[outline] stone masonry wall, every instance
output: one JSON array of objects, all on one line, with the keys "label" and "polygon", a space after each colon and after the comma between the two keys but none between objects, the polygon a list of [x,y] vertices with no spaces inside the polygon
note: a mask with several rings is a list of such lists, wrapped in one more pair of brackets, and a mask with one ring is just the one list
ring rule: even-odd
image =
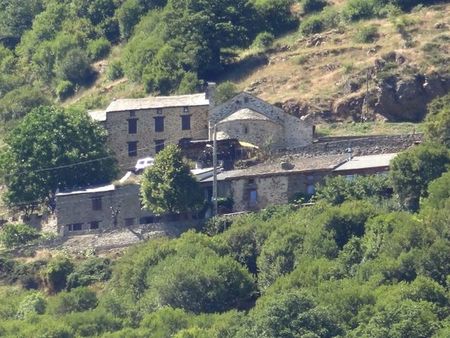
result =
[{"label": "stone masonry wall", "polygon": [[[184,107],[166,108],[162,108],[162,112],[159,115],[157,109],[152,109],[132,111],[108,112],[105,126],[108,132],[108,145],[115,154],[119,164],[121,173],[125,172],[130,168],[134,167],[137,159],[155,155],[155,140],[164,140],[164,145],[173,144],[177,144],[182,138],[201,139],[208,139],[208,106],[196,106],[194,107],[188,107],[189,112],[184,112]],[[160,132],[155,132],[155,116],[164,116],[164,131]],[[128,119],[138,118],[137,125],[137,134],[129,134],[128,125]],[[191,130],[182,130],[182,115],[191,115]],[[137,141],[137,156],[128,156],[128,142]]]},{"label": "stone masonry wall", "polygon": [[[104,230],[110,228],[125,227],[127,219],[132,221],[133,225],[141,223],[141,218],[149,217],[153,216],[151,212],[141,209],[139,197],[139,186],[135,184],[128,184],[130,185],[117,186],[115,191],[101,192],[61,196],[57,197],[56,217],[60,235],[64,235],[68,233],[68,225],[82,223],[82,232],[90,231],[90,222],[99,222],[99,230]],[[92,201],[93,198],[101,198],[102,204],[101,210],[93,210]]]}]

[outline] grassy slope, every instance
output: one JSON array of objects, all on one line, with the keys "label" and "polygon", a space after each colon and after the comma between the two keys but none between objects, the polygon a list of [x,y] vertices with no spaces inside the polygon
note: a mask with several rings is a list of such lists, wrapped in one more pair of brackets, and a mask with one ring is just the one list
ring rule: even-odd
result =
[{"label": "grassy slope", "polygon": [[[422,49],[423,45],[439,35],[448,33],[448,29],[436,29],[434,24],[444,22],[450,26],[450,3],[437,6],[425,7],[418,11],[403,15],[411,23],[407,28],[417,43],[413,48],[404,48],[404,41],[390,19],[376,19],[348,25],[340,29],[322,33],[325,41],[317,46],[307,47],[308,38],[304,37],[298,32],[293,32],[277,39],[275,46],[282,47],[268,53],[269,61],[268,65],[252,68],[238,67],[220,80],[230,80],[236,83],[241,90],[251,89],[254,94],[272,103],[292,100],[306,103],[314,109],[327,109],[337,100],[343,97],[343,85],[351,78],[368,67],[373,66],[375,60],[388,52],[395,51],[405,56],[412,65],[416,65],[424,73],[432,71],[435,67],[430,65]],[[142,87],[125,79],[112,82],[108,80],[104,72],[109,62],[120,57],[123,46],[116,46],[108,59],[95,64],[101,75],[91,88],[83,90],[63,104],[67,106],[78,106],[89,109],[104,108],[115,98],[130,97],[142,97],[146,95]],[[376,42],[368,44],[354,42],[354,36],[361,26],[370,25],[377,25],[380,36]],[[417,127],[410,124],[399,125],[375,124],[364,129],[363,133],[388,133],[400,131],[410,132]],[[341,128],[337,125],[323,128],[324,134],[337,135],[362,132],[350,127]],[[239,52],[241,61],[258,53],[254,48]],[[345,0],[334,0],[335,6],[342,6]],[[369,81],[369,87],[375,85]]]}]

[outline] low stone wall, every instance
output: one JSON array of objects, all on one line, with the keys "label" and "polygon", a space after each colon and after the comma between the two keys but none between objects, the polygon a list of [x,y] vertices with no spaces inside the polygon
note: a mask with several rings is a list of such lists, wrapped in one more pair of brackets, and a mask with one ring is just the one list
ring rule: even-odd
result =
[{"label": "low stone wall", "polygon": [[417,134],[391,135],[372,136],[352,137],[340,137],[320,138],[319,141],[308,146],[296,149],[289,153],[293,153],[307,157],[348,153],[348,149],[351,148],[353,156],[400,152],[423,141],[423,134]]}]

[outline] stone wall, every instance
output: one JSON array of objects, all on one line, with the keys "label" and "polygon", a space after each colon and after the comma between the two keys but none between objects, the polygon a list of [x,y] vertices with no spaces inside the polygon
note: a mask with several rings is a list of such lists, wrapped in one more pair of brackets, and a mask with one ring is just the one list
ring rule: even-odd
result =
[{"label": "stone wall", "polygon": [[[313,126],[308,122],[302,120],[285,112],[281,109],[247,93],[241,93],[223,104],[212,109],[209,116],[210,122],[210,139],[212,139],[212,128],[214,124],[218,123],[230,115],[239,110],[246,108],[251,109],[262,114],[271,120],[273,124],[279,124],[281,129],[271,128],[267,134],[267,122],[265,122],[261,135],[255,141],[262,139],[266,141],[262,143],[258,143],[250,142],[260,146],[267,144],[266,140],[273,139],[277,141],[272,143],[275,149],[290,149],[308,145],[312,143],[313,135]],[[241,140],[248,138],[243,129],[239,130],[234,125],[226,128],[232,128],[234,138]],[[248,121],[250,128],[255,124],[255,121]],[[218,129],[223,132],[223,127],[218,124]],[[233,124],[243,123],[243,121],[237,122]]]},{"label": "stone wall", "polygon": [[325,155],[340,154],[347,153],[349,148],[352,148],[352,156],[357,156],[387,153],[393,153],[402,151],[423,141],[423,134],[406,134],[404,135],[389,135],[379,136],[357,137],[327,138],[322,138],[316,143],[303,147],[298,148],[294,150],[295,154],[308,157]]},{"label": "stone wall", "polygon": [[[115,153],[122,173],[133,167],[139,158],[155,155],[155,142],[158,140],[164,140],[164,145],[173,144],[177,144],[180,140],[185,138],[192,139],[208,139],[208,106],[195,106],[193,107],[188,107],[188,112],[184,111],[184,107],[168,108],[162,108],[160,112],[156,109],[150,109],[131,111],[108,112],[105,126],[108,132],[108,145]],[[161,132],[155,132],[155,117],[164,117],[164,130]],[[129,134],[128,125],[128,119],[137,119],[137,130],[136,134]],[[182,115],[191,115],[190,130],[182,130]],[[137,142],[137,156],[129,156],[128,151],[128,142]]]},{"label": "stone wall", "polygon": [[[73,232],[79,234],[91,231],[91,222],[99,222],[99,229],[93,229],[95,231],[127,226],[144,223],[150,223],[146,218],[152,219],[153,215],[150,211],[142,210],[139,198],[139,186],[135,184],[128,184],[130,185],[117,186],[115,190],[103,192],[89,193],[58,196],[56,203],[56,215],[58,228],[61,235],[66,235],[69,231],[69,224],[82,224],[82,230]],[[101,198],[101,210],[93,210],[93,198]]]},{"label": "stone wall", "polygon": [[232,139],[236,139],[256,145],[260,146],[269,145],[283,145],[282,141],[284,132],[282,126],[267,120],[258,120],[254,121],[248,120],[236,120],[222,123],[217,126],[217,140]]}]

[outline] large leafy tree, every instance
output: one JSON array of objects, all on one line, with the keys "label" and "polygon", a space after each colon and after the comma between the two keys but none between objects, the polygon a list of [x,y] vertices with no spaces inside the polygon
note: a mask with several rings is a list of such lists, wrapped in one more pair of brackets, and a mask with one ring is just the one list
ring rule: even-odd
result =
[{"label": "large leafy tree", "polygon": [[54,197],[57,190],[69,189],[73,187],[106,183],[116,176],[115,161],[104,145],[106,140],[106,133],[83,112],[68,112],[62,109],[53,107],[40,107],[35,109],[24,118],[9,134],[6,138],[6,149],[0,157],[0,166],[3,180],[8,189],[4,197],[10,206],[28,210],[32,209],[37,205],[44,204],[52,208],[54,204]]},{"label": "large leafy tree", "polygon": [[141,187],[141,198],[145,207],[158,214],[171,213],[181,213],[198,209],[202,202],[202,192],[198,183],[191,174],[188,165],[183,161],[180,149],[174,145],[170,145],[156,155],[154,166],[150,167],[144,172]]},{"label": "large leafy tree", "polygon": [[404,208],[415,211],[419,208],[419,202],[421,197],[426,197],[428,184],[433,180],[440,176],[445,172],[447,167],[450,162],[449,152],[447,148],[439,144],[424,144],[408,150],[397,156],[391,163],[391,169],[390,173],[394,190],[398,196],[401,204]]},{"label": "large leafy tree", "polygon": [[432,102],[429,107],[429,112],[426,119],[426,125],[427,137],[431,140],[437,141],[449,147],[450,147],[450,94],[437,99]]}]

